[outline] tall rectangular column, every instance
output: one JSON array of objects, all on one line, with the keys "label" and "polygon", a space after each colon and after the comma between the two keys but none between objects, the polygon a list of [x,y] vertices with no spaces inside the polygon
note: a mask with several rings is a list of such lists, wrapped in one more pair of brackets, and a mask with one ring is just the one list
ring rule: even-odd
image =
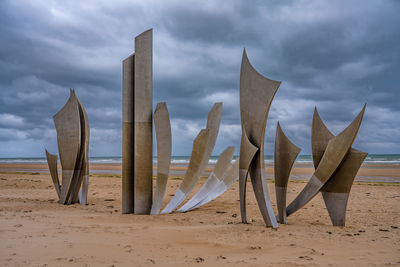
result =
[{"label": "tall rectangular column", "polygon": [[123,91],[122,95],[123,101],[123,111],[122,148],[122,213],[128,214],[134,212],[134,157],[133,149],[134,131],[134,81],[134,68],[135,56],[134,54],[123,60]]},{"label": "tall rectangular column", "polygon": [[135,122],[134,127],[134,213],[139,214],[150,214],[152,203],[152,92],[153,88],[152,57],[152,31],[151,29],[144,32],[135,38],[135,73],[134,84],[135,88],[134,93],[134,118]]},{"label": "tall rectangular column", "polygon": [[124,60],[123,67],[123,147],[123,180],[122,213],[149,214],[152,206],[152,86],[152,31],[151,29],[144,32],[135,38],[135,54]]}]

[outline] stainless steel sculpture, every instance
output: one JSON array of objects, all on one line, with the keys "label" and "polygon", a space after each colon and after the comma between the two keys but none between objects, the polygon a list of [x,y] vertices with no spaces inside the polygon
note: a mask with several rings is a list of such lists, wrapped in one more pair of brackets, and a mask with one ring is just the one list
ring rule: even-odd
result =
[{"label": "stainless steel sculpture", "polygon": [[[240,150],[240,164],[239,176],[240,198],[240,203],[242,222],[247,224],[246,213],[246,184],[248,173],[250,176],[259,209],[267,226],[278,227],[271,203],[266,180],[264,166],[264,142],[265,130],[269,109],[276,92],[280,86],[281,82],[268,79],[257,72],[250,63],[247,57],[246,51],[244,49],[242,60],[240,78],[240,107],[241,113],[242,135]],[[255,149],[257,150],[253,158],[248,157]]]},{"label": "stainless steel sculpture", "polygon": [[89,138],[90,133],[88,120],[86,112],[82,104],[76,95],[74,90],[70,89],[70,97],[62,109],[53,117],[57,133],[58,147],[60,157],[60,161],[62,169],[62,180],[60,186],[59,181],[57,167],[57,156],[49,153],[46,149],[46,155],[51,176],[59,198],[59,203],[64,204],[72,204],[78,201],[82,204],[87,204],[87,199],[89,168],[88,160]]},{"label": "stainless steel sculpture", "polygon": [[135,38],[135,53],[127,58],[123,62],[123,143],[122,152],[123,156],[122,163],[122,213],[149,214],[152,206],[152,78],[152,29],[144,32]]},{"label": "stainless steel sculpture", "polygon": [[278,212],[278,221],[282,224],[286,224],[286,200],[287,186],[290,173],[294,163],[301,149],[292,143],[286,136],[280,126],[279,121],[277,125],[275,144],[274,168],[276,200]]},{"label": "stainless steel sculpture", "polygon": [[[320,190],[332,222],[333,226],[344,226],[345,224],[346,208],[349,195],[354,179],[363,161],[368,154],[364,152],[351,148],[343,161],[334,174]],[[312,130],[312,150],[314,166],[317,168],[327,146],[329,142],[334,136],[328,129],[320,117],[316,107],[314,111]]]},{"label": "stainless steel sculpture", "polygon": [[193,143],[192,153],[188,167],[183,180],[180,186],[174,196],[161,213],[163,214],[170,213],[175,210],[178,205],[185,199],[190,191],[191,191],[198,180],[197,174],[198,174],[201,167],[202,160],[204,159],[207,149],[207,145],[209,141],[210,133],[210,129],[202,129],[195,139]]},{"label": "stainless steel sculpture", "polygon": [[224,174],[231,164],[235,148],[234,146],[229,147],[221,153],[216,164],[216,165],[205,183],[193,197],[180,208],[176,211],[181,212],[185,212],[190,210],[194,208],[210,194],[212,195],[216,185],[222,180]]},{"label": "stainless steel sculpture", "polygon": [[51,177],[57,193],[57,194],[60,199],[61,191],[60,182],[59,182],[57,166],[57,155],[52,154],[47,151],[47,149],[45,149],[47,161]]},{"label": "stainless steel sculpture", "polygon": [[211,189],[210,190],[207,194],[205,198],[198,203],[184,211],[189,211],[199,207],[215,199],[224,193],[235,183],[239,176],[239,159],[236,159],[235,161],[230,167],[224,174],[221,180]]},{"label": "stainless steel sculpture", "polygon": [[[181,184],[178,190],[174,196],[161,213],[171,213],[183,202],[193,189],[197,183],[204,171],[208,164],[209,159],[212,153],[218,134],[221,119],[222,111],[222,103],[215,103],[208,115],[206,130],[208,131],[208,136],[206,141],[203,145],[204,145],[204,153],[197,153],[196,150],[202,150],[202,147],[196,147],[193,145],[192,155],[190,161],[189,166],[185,174],[184,179]],[[191,164],[193,159],[193,166],[196,166],[196,168],[190,169]],[[191,171],[195,169],[195,172]]]},{"label": "stainless steel sculpture", "polygon": [[157,104],[156,109],[154,113],[154,120],[156,136],[157,144],[157,181],[153,201],[151,212],[152,215],[156,215],[159,214],[166,189],[169,173],[171,159],[172,145],[172,141],[170,120],[168,111],[166,103],[162,102]]},{"label": "stainless steel sculpture", "polygon": [[338,135],[330,139],[322,156],[320,161],[318,161],[318,166],[307,184],[297,197],[292,202],[286,209],[287,216],[291,215],[310,201],[320,190],[331,177],[337,169],[348,153],[353,143],[359,129],[365,109],[365,105],[362,110],[350,125]]}]

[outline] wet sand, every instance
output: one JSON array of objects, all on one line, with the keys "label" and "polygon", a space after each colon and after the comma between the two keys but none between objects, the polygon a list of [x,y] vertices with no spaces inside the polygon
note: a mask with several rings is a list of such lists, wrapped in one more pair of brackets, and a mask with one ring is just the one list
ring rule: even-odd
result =
[{"label": "wet sand", "polygon": [[[314,265],[331,266],[383,266],[400,265],[400,187],[398,183],[356,183],[351,192],[348,206],[346,227],[332,227],[320,194],[302,209],[288,218],[288,225],[281,225],[278,230],[266,228],[259,213],[250,183],[248,187],[248,217],[250,224],[240,224],[240,216],[237,183],[221,197],[192,212],[155,216],[121,214],[121,180],[118,175],[94,174],[91,178],[89,190],[88,206],[76,205],[66,206],[57,204],[57,196],[48,173],[36,172],[15,173],[13,169],[32,170],[46,170],[47,166],[43,164],[44,168],[13,164],[7,167],[0,165],[0,266],[150,266],[302,266]],[[398,167],[391,168],[361,168],[366,176],[399,177]],[[176,178],[169,180],[164,205],[172,198],[181,181]],[[289,182],[288,201],[292,200],[304,186],[303,181]],[[105,165],[91,164],[91,170],[101,169],[120,170],[120,164]],[[299,167],[294,169],[294,175],[309,174],[311,167]],[[275,204],[273,183],[269,183],[271,198]],[[271,175],[271,168],[267,168]]]}]

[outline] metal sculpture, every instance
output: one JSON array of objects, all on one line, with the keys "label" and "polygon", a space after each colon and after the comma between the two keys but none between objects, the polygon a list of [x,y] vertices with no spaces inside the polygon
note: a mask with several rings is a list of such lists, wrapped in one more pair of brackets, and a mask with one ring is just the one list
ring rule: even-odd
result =
[{"label": "metal sculpture", "polygon": [[[367,153],[351,148],[350,150],[341,164],[337,169],[334,174],[321,189],[321,192],[331,220],[334,226],[345,226],[346,209],[349,195],[355,177],[361,165],[368,153]],[[328,129],[320,117],[316,107],[314,113],[312,127],[312,150],[314,166],[317,168],[325,150],[329,142],[334,136]]]},{"label": "metal sculpture", "polygon": [[[241,217],[243,223],[247,223],[246,214],[246,184],[248,173],[250,176],[259,209],[267,226],[278,227],[270,199],[265,175],[264,164],[264,142],[265,130],[269,109],[276,92],[280,86],[281,82],[268,79],[257,72],[249,61],[245,50],[244,50],[241,64],[240,83],[240,106],[241,114],[242,136],[240,150],[240,165],[239,176],[240,198]],[[255,149],[257,150],[255,155],[251,158],[247,157]]]},{"label": "metal sculpture", "polygon": [[159,214],[166,189],[169,173],[171,159],[172,145],[172,141],[170,120],[168,111],[166,103],[162,102],[157,104],[156,109],[154,113],[154,120],[156,136],[157,144],[157,181],[153,201],[151,212],[150,214],[155,215]]},{"label": "metal sculpture", "polygon": [[286,210],[286,215],[288,216],[292,214],[309,202],[320,190],[331,177],[337,169],[348,153],[354,141],[360,126],[366,106],[364,106],[362,110],[350,125],[338,135],[330,139],[326,146],[325,152],[318,162],[318,166],[307,184],[297,197],[289,205]]},{"label": "metal sculpture", "polygon": [[62,169],[62,175],[61,186],[59,181],[57,167],[57,155],[50,154],[46,149],[46,156],[51,176],[59,198],[59,203],[64,204],[72,204],[78,201],[82,204],[87,204],[87,198],[89,170],[88,158],[89,140],[90,130],[86,112],[82,104],[76,95],[74,90],[70,89],[70,97],[62,109],[53,117],[57,133],[58,148],[60,156],[60,161]]},{"label": "metal sculpture", "polygon": [[[214,148],[219,129],[221,119],[222,111],[222,103],[215,103],[208,115],[208,117],[206,129],[208,133],[207,141],[203,144],[204,146],[204,153],[198,153],[197,150],[201,150],[202,148],[193,146],[192,155],[190,160],[189,167],[192,162],[192,157],[194,162],[197,162],[193,166],[196,166],[195,172],[189,171],[189,168],[185,174],[184,179],[181,184],[178,190],[162,212],[163,213],[170,213],[174,211],[186,198],[194,188],[204,171],[208,164],[209,159]],[[198,161],[199,165],[197,166]]]},{"label": "metal sculpture", "polygon": [[123,113],[122,178],[122,213],[149,214],[152,206],[152,88],[152,29],[144,32],[135,38],[135,53],[127,58],[123,62]]},{"label": "metal sculpture", "polygon": [[183,180],[180,186],[174,196],[160,214],[170,213],[175,210],[178,205],[187,197],[188,193],[192,190],[198,179],[197,175],[201,166],[201,164],[205,156],[207,149],[207,145],[209,141],[210,133],[210,129],[202,129],[195,139],[193,143],[192,153],[188,167]]},{"label": "metal sculpture", "polygon": [[286,200],[287,186],[290,173],[294,163],[301,149],[292,143],[286,136],[280,126],[278,121],[277,126],[275,144],[274,168],[276,200],[278,212],[278,222],[282,224],[286,224]]},{"label": "metal sculpture", "polygon": [[239,176],[239,159],[236,159],[234,163],[232,163],[230,167],[224,174],[222,178],[213,188],[209,190],[205,198],[195,205],[191,207],[184,211],[189,211],[199,207],[210,202],[211,201],[215,199],[227,191],[237,180]]},{"label": "metal sculpture", "polygon": [[231,163],[235,149],[232,145],[222,152],[219,157],[215,167],[204,184],[194,196],[180,208],[176,211],[181,212],[185,212],[192,209],[196,206],[203,200],[208,197],[209,194],[212,194],[215,187],[221,180],[223,175],[229,167]]}]

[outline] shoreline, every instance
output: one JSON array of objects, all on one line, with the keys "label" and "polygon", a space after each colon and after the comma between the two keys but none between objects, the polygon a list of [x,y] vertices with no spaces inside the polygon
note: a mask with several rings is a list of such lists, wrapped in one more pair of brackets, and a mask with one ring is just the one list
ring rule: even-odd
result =
[{"label": "shoreline", "polygon": [[[396,164],[364,164],[359,170],[354,182],[391,183],[400,183],[400,166]],[[47,164],[39,163],[26,164],[22,163],[4,163],[0,165],[0,173],[20,173],[43,174],[47,174],[49,173]],[[118,163],[93,163],[89,165],[91,176],[112,175],[117,178],[121,177],[122,171],[122,165]],[[290,179],[292,181],[307,181],[314,171],[313,165],[305,164],[295,164],[291,172]],[[170,173],[170,179],[177,177],[183,177],[187,168],[187,166],[180,164],[171,164]],[[272,164],[265,164],[265,167],[267,180],[273,180],[274,170]],[[207,177],[215,165],[210,164],[206,169],[202,177]],[[157,170],[156,166],[153,166],[153,176],[156,176]],[[61,167],[58,163],[59,176],[61,172]]]}]

